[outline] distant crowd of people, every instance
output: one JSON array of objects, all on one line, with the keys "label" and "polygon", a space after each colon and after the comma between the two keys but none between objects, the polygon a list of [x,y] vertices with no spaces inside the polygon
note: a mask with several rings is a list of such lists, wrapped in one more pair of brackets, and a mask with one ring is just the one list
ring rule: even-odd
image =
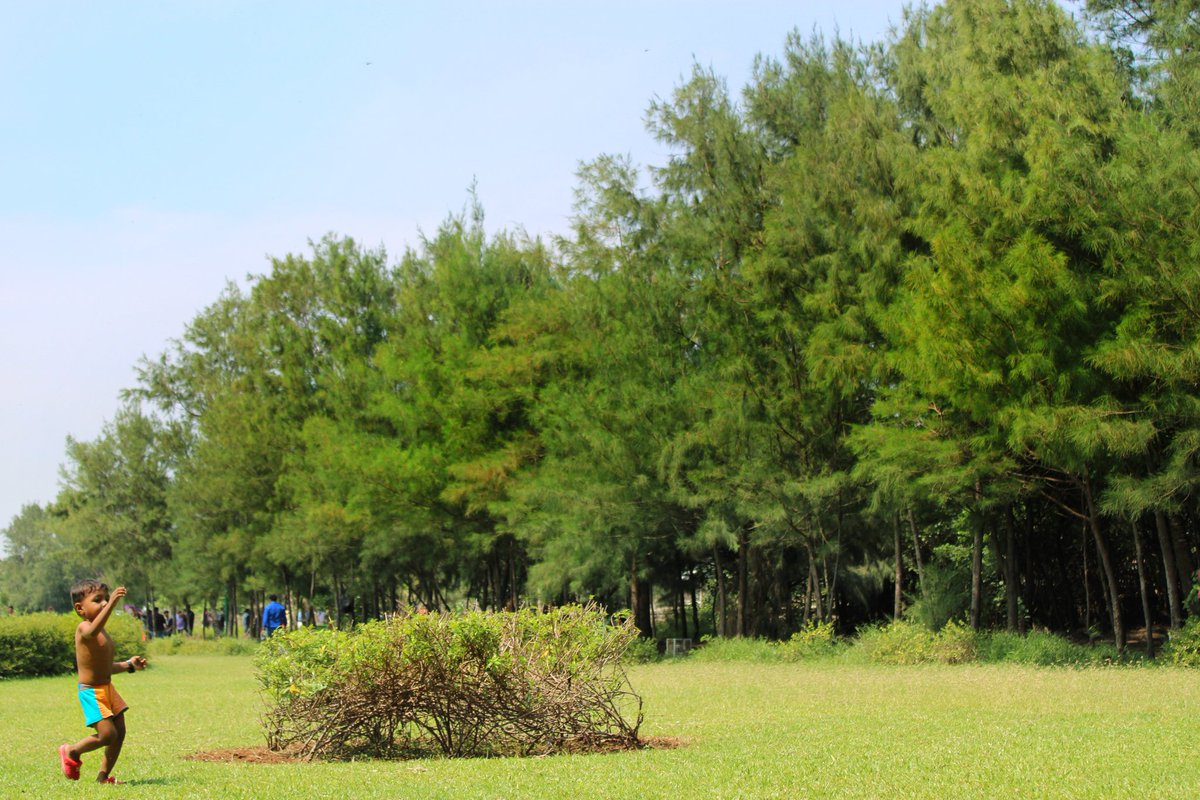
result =
[{"label": "distant crowd of people", "polygon": [[[327,608],[306,609],[302,607],[293,614],[274,594],[269,596],[269,601],[263,608],[261,618],[256,620],[251,607],[245,607],[235,622],[240,622],[240,634],[244,636],[257,636],[265,638],[281,628],[312,625],[323,628],[331,623],[331,614]],[[153,605],[141,607],[126,603],[123,610],[141,621],[146,638],[159,638],[180,635],[192,636],[196,633],[194,629],[197,615],[189,605],[177,610],[163,609]],[[227,621],[225,610],[218,608],[208,608],[203,611],[200,619],[202,636],[225,634]],[[7,605],[3,614],[14,617],[17,613],[13,605]],[[353,614],[353,606],[350,602],[348,614]],[[53,607],[46,610],[53,613]]]},{"label": "distant crowd of people", "polygon": [[[192,635],[194,631],[195,612],[188,606],[173,613],[155,606],[148,606],[141,608],[134,606],[126,606],[127,610],[141,621],[148,638],[159,638],[179,634]],[[203,627],[210,627],[216,619],[209,610],[202,622]],[[213,629],[220,631],[219,626]]]},{"label": "distant crowd of people", "polygon": [[[261,621],[261,634],[264,638],[272,635],[278,630],[286,628],[290,625],[304,626],[310,624],[320,627],[327,625],[329,618],[328,610],[322,609],[315,609],[310,611],[300,608],[293,619],[286,606],[279,602],[278,595],[273,594],[268,597],[269,602],[264,606]],[[247,607],[243,613],[245,630],[250,630],[251,611]]]},{"label": "distant crowd of people", "polygon": [[[294,615],[279,600],[278,595],[270,595],[259,620],[255,620],[252,609],[245,606],[240,615],[241,635],[266,637],[271,635],[277,630],[291,626],[315,625],[321,627],[329,625],[330,615],[327,609],[300,610]],[[125,609],[141,621],[147,638],[169,637],[173,635],[194,636],[195,613],[190,606],[174,611],[151,606],[140,608],[130,605]],[[222,635],[226,630],[226,615],[223,609],[206,609],[201,616],[202,635]]]}]

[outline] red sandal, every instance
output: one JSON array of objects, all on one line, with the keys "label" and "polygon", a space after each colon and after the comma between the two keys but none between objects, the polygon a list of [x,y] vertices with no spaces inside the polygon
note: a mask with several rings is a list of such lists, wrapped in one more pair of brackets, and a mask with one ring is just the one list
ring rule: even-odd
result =
[{"label": "red sandal", "polygon": [[69,754],[69,744],[62,744],[58,749],[60,760],[60,765],[64,776],[71,780],[78,780],[80,776],[80,770],[82,762],[71,758]]}]

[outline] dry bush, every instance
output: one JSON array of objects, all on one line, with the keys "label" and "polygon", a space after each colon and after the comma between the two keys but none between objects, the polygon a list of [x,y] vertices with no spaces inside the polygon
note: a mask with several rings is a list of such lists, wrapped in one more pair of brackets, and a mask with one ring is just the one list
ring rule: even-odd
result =
[{"label": "dry bush", "polygon": [[529,609],[513,613],[413,614],[362,625],[353,633],[303,629],[271,637],[258,659],[259,679],[269,704],[263,721],[270,749],[298,751],[303,757],[343,757],[358,754],[387,757],[439,754],[446,756],[531,755],[639,746],[641,699],[631,690],[620,658],[638,633],[628,620],[613,620],[596,607],[571,606],[545,611]]}]

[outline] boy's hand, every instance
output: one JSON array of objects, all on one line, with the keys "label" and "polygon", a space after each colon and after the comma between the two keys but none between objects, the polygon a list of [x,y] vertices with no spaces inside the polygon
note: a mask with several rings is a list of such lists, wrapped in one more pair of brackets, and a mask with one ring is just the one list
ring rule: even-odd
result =
[{"label": "boy's hand", "polygon": [[123,597],[128,593],[125,587],[121,586],[114,589],[110,597],[110,602],[114,602]]},{"label": "boy's hand", "polygon": [[147,667],[147,662],[145,658],[141,656],[133,656],[128,659],[128,663],[136,670],[143,670]]}]

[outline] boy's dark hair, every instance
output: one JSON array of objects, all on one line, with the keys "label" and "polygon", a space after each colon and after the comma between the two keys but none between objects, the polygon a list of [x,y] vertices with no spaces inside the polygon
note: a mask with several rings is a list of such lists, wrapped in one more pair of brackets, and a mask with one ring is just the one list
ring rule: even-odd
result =
[{"label": "boy's dark hair", "polygon": [[97,590],[109,591],[107,584],[100,580],[93,578],[78,580],[71,588],[70,592],[71,596],[72,604],[80,602],[90,593]]},{"label": "boy's dark hair", "polygon": [[278,599],[278,595],[274,594],[270,594],[272,595],[269,595],[269,600],[273,601],[277,601]]}]

